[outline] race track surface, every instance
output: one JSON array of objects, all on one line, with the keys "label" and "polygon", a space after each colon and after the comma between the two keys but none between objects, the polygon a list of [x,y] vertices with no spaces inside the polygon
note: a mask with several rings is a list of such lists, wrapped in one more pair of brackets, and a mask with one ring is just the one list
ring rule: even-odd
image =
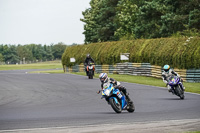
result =
[{"label": "race track surface", "polygon": [[96,126],[104,124],[117,124],[122,123],[124,124],[150,122],[155,121],[181,120],[186,119],[200,119],[200,95],[196,94],[185,93],[185,99],[180,101],[180,98],[170,93],[164,88],[142,85],[122,82],[121,84],[126,87],[135,105],[136,109],[134,113],[129,113],[125,110],[120,114],[116,114],[111,107],[104,99],[101,99],[101,95],[95,94],[100,88],[100,83],[99,79],[89,79],[85,76],[81,76],[69,74],[32,74],[26,73],[28,70],[17,70],[13,71],[0,71],[0,131],[22,129],[45,128],[55,127],[86,126],[92,125]]}]

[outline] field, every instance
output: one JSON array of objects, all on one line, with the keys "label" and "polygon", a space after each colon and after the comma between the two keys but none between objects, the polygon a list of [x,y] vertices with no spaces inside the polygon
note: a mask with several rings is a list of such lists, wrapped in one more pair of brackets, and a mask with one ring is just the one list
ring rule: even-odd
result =
[{"label": "field", "polygon": [[25,69],[51,69],[62,68],[62,64],[61,61],[51,61],[47,62],[43,62],[30,64],[26,64],[12,65],[0,65],[0,71],[3,70],[18,70],[22,69],[20,70]]}]

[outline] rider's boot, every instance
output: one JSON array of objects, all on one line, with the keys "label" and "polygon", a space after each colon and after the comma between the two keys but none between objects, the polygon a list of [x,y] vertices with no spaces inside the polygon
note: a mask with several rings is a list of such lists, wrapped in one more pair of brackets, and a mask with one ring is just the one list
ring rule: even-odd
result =
[{"label": "rider's boot", "polygon": [[171,92],[172,92],[172,90],[171,86],[167,85],[168,91]]},{"label": "rider's boot", "polygon": [[125,95],[128,102],[129,103],[133,103],[131,99],[130,98],[128,93],[125,94]]}]

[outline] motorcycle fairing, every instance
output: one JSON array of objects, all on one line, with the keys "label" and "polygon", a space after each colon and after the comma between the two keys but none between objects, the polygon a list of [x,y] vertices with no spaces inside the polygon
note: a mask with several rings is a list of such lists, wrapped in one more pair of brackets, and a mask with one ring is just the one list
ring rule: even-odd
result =
[{"label": "motorcycle fairing", "polygon": [[117,103],[118,104],[119,103],[116,97],[110,97],[109,99],[113,98],[116,104]]},{"label": "motorcycle fairing", "polygon": [[[109,93],[110,94],[114,88],[115,87],[110,87],[112,88],[107,88],[102,91],[102,96],[109,96],[108,93]],[[109,91],[110,92],[108,92],[108,91]]]},{"label": "motorcycle fairing", "polygon": [[169,85],[172,86],[176,85],[179,81],[179,78],[175,76],[176,77],[172,77],[169,82]]},{"label": "motorcycle fairing", "polygon": [[121,99],[122,105],[122,109],[125,109],[127,105],[127,103],[125,99],[125,97],[124,95]]},{"label": "motorcycle fairing", "polygon": [[[121,99],[121,108],[124,109],[126,108],[127,104],[126,99],[125,101],[125,97],[124,94],[121,98],[117,97],[120,99]],[[119,93],[121,96],[121,92],[117,89],[114,89],[113,92],[113,94],[116,94],[118,96]],[[116,97],[113,97],[116,103],[118,103],[118,101]]]}]

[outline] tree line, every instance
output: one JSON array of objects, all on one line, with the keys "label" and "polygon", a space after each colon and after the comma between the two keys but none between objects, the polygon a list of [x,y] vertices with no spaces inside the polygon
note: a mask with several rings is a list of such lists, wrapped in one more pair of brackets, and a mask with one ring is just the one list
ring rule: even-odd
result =
[{"label": "tree line", "polygon": [[90,43],[110,41],[127,40],[142,38],[146,39],[167,37],[174,36],[200,36],[200,0],[91,0],[90,5],[91,7],[82,12],[84,18],[80,20],[85,23],[84,27],[85,43]]},{"label": "tree line", "polygon": [[57,43],[59,44],[44,45],[38,44],[18,45],[12,45],[4,44],[6,45],[1,44],[0,47],[0,64],[14,64],[19,63],[23,61],[29,62],[46,61],[50,61],[56,59],[61,59],[62,55],[65,50],[67,46],[68,45],[66,45],[62,43]]}]

